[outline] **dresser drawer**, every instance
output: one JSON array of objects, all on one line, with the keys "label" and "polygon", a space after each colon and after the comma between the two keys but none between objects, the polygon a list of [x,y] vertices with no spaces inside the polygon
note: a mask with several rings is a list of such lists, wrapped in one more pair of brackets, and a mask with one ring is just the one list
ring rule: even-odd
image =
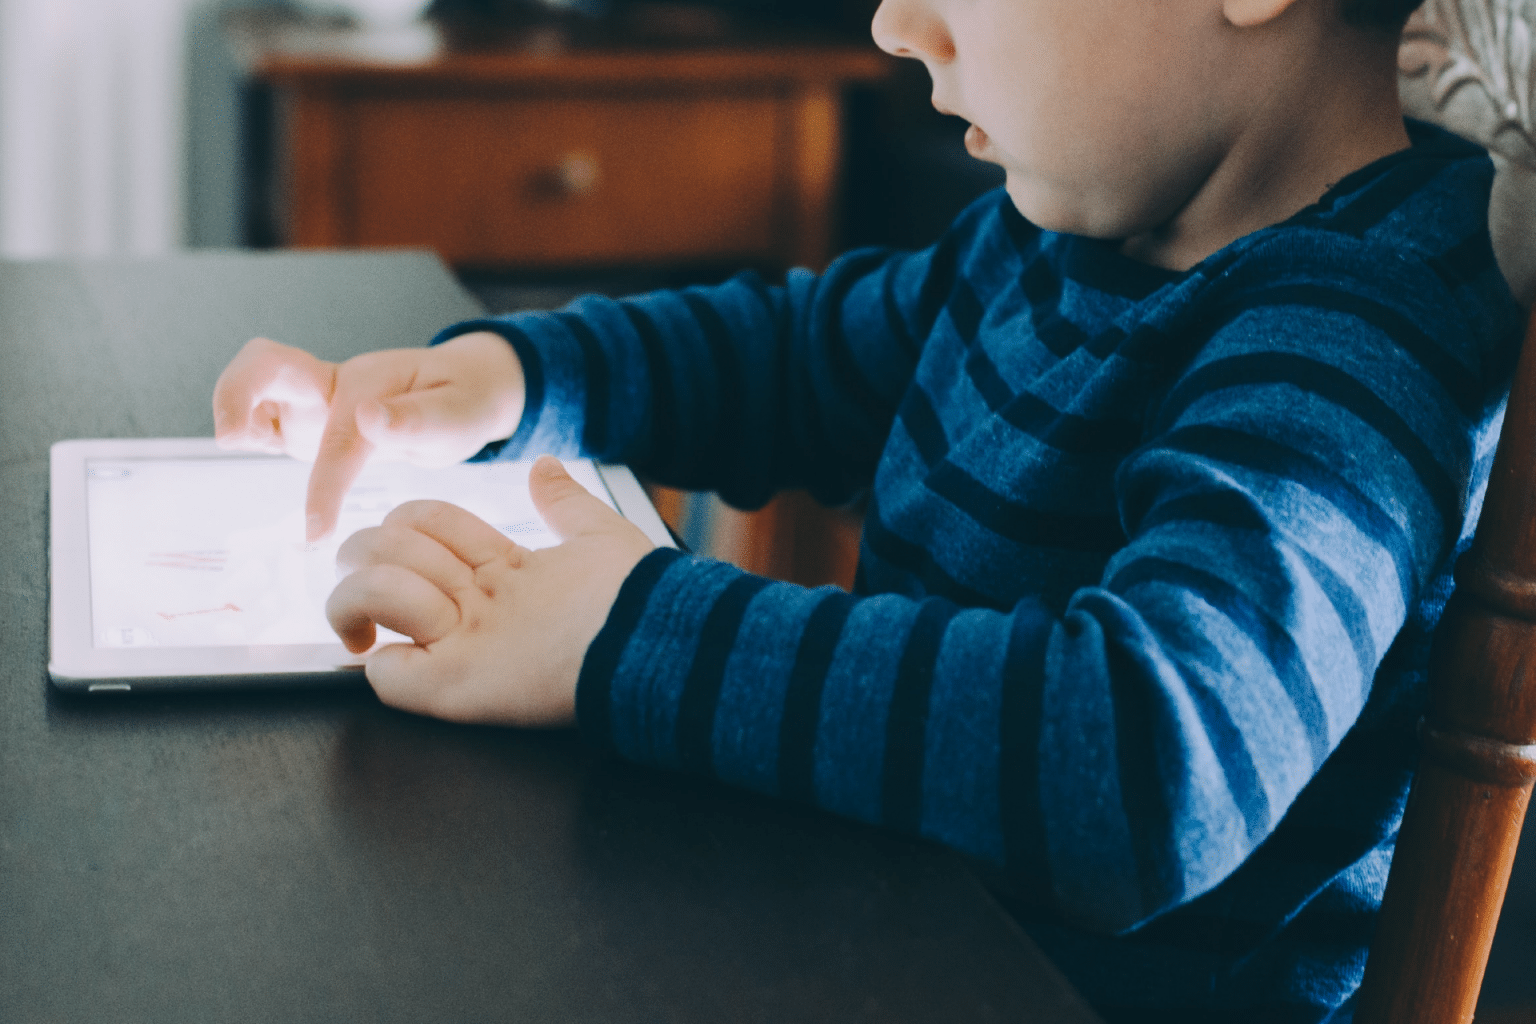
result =
[{"label": "dresser drawer", "polygon": [[775,257],[783,249],[783,173],[776,161],[784,112],[774,95],[586,96],[509,99],[505,96],[358,96],[352,100],[341,173],[349,206],[343,217],[351,245],[429,245],[455,266],[514,266],[592,265],[703,259],[762,259]]}]

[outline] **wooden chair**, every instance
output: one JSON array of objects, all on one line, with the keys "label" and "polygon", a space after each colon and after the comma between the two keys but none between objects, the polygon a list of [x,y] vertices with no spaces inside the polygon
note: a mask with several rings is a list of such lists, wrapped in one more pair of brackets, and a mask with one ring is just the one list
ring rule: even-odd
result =
[{"label": "wooden chair", "polygon": [[[1404,819],[1356,1016],[1357,1024],[1460,1024],[1471,1021],[1536,773],[1536,322],[1533,318],[1518,365],[1486,499],[1472,549],[1457,566],[1457,588],[1440,627],[1431,673],[1430,705],[1421,727],[1422,759]],[[1402,50],[1403,94],[1407,110],[1488,145],[1500,167],[1490,221],[1501,266],[1527,305],[1536,293],[1536,140],[1530,113],[1536,94],[1532,31],[1536,0],[1430,0],[1412,21]]]}]

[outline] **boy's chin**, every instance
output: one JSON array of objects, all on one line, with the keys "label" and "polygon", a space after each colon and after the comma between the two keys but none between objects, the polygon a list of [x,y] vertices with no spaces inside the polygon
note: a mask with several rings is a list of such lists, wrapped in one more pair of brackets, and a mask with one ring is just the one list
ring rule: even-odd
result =
[{"label": "boy's chin", "polygon": [[1063,195],[1060,190],[1034,185],[1010,173],[1004,186],[1018,212],[1032,224],[1046,231],[1110,241],[1122,239],[1135,231],[1135,220],[1129,216],[1117,216],[1121,211],[1110,209],[1108,204],[1089,201],[1081,194]]},{"label": "boy's chin", "polygon": [[1064,201],[1052,190],[1033,185],[1010,172],[1006,180],[1005,188],[1016,209],[1027,221],[1043,230],[1066,234],[1089,235],[1091,226],[1075,205]]}]

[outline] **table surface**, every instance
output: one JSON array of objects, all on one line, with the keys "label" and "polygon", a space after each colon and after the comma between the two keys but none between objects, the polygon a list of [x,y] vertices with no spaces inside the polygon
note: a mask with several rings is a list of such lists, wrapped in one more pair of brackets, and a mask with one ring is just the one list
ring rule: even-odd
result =
[{"label": "table surface", "polygon": [[46,683],[48,445],[61,438],[208,435],[216,374],[247,337],[261,333],[334,359],[382,346],[420,344],[439,327],[479,310],[430,254],[208,254],[138,262],[0,264],[0,580],[0,1020],[33,1022],[404,1021],[1093,1021],[1090,1013],[956,856],[832,818],[607,760],[585,750],[574,735],[452,726],[383,709],[366,689],[67,698]]}]

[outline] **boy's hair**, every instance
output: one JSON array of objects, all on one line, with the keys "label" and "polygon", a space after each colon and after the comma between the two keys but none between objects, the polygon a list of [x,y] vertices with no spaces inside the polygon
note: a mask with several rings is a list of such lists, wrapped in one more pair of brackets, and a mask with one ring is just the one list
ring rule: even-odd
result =
[{"label": "boy's hair", "polygon": [[1407,19],[1421,4],[1424,0],[1342,0],[1341,11],[1345,23],[1360,28],[1393,31],[1400,31]]}]

